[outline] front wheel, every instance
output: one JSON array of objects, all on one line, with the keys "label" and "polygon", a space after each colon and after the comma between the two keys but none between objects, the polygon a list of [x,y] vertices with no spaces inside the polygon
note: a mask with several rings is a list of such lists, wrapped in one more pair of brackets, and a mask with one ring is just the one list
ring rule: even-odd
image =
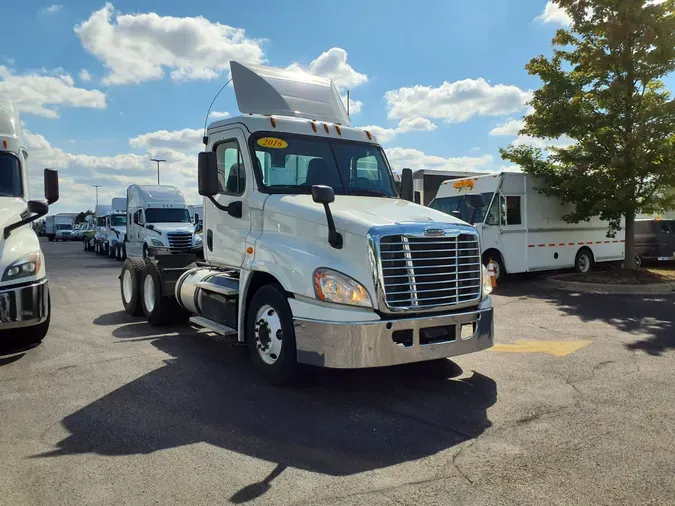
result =
[{"label": "front wheel", "polygon": [[506,270],[500,255],[491,255],[486,252],[483,256],[482,263],[487,267],[489,267],[490,260],[492,260],[495,277],[497,283],[500,284],[505,279],[506,275]]},{"label": "front wheel", "polygon": [[295,382],[299,378],[300,366],[297,362],[296,344],[292,314],[285,296],[277,285],[266,285],[259,289],[255,294],[247,311],[246,326],[246,335],[249,351],[255,366],[264,378],[275,384],[286,384]]}]

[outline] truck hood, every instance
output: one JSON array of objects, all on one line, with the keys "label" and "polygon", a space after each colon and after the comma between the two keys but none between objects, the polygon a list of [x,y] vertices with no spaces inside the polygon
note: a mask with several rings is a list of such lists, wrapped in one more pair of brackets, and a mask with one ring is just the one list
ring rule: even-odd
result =
[{"label": "truck hood", "polygon": [[27,207],[26,202],[21,199],[9,198],[0,198],[0,240],[3,240],[4,236],[3,232],[5,227],[21,220],[20,216],[22,212],[26,211]]},{"label": "truck hood", "polygon": [[[424,223],[467,224],[452,216],[439,211],[400,199],[346,195],[335,195],[335,201],[329,205],[335,221],[336,228],[366,237],[371,227],[409,223]],[[269,211],[326,226],[326,217],[323,205],[314,202],[311,195],[271,195],[265,202],[266,213]]]}]

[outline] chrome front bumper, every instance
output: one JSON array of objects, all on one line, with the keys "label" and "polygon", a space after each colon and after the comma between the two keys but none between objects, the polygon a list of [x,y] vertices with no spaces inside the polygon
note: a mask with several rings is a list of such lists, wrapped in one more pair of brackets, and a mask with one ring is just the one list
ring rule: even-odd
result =
[{"label": "chrome front bumper", "polygon": [[45,321],[48,315],[48,280],[45,278],[40,281],[25,285],[21,284],[13,287],[4,287],[0,288],[0,330],[32,326],[39,324]]},{"label": "chrome front bumper", "polygon": [[[361,368],[387,366],[438,359],[476,352],[493,347],[494,334],[493,309],[489,297],[473,310],[462,312],[405,319],[383,320],[356,322],[339,322],[321,321],[294,317],[298,362],[329,368]],[[400,344],[402,338],[410,339],[407,344]],[[399,343],[394,342],[395,336]]]}]

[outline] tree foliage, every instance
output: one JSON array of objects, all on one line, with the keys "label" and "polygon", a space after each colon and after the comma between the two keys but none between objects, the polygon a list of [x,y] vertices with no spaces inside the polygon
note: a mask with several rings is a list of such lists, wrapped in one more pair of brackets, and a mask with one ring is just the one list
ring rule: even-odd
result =
[{"label": "tree foliage", "polygon": [[633,225],[636,214],[669,210],[675,208],[675,196],[670,190],[675,186],[675,104],[661,79],[675,71],[675,0],[555,0],[572,18],[568,29],[559,29],[553,40],[553,55],[549,58],[539,54],[526,65],[528,73],[539,77],[543,84],[533,95],[530,104],[534,112],[525,116],[522,134],[544,139],[569,140],[568,146],[543,149],[522,145],[500,149],[503,158],[521,166],[524,171],[543,180],[542,192],[573,204],[575,210],[563,218],[570,222],[584,221],[596,216],[610,221],[610,235],[619,230],[622,218],[626,219],[626,257],[629,267],[633,267]]},{"label": "tree foliage", "polygon": [[75,220],[75,224],[81,223],[85,221],[86,216],[95,214],[92,210],[88,210],[84,212],[80,212],[76,217]]}]

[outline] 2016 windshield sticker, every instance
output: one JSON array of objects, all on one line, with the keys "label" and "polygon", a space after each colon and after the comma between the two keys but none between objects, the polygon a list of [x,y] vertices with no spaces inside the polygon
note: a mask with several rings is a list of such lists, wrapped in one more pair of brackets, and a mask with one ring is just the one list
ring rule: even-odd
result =
[{"label": "2016 windshield sticker", "polygon": [[257,144],[263,147],[271,148],[276,149],[283,149],[288,147],[288,143],[285,140],[273,137],[265,137],[257,140]]}]

